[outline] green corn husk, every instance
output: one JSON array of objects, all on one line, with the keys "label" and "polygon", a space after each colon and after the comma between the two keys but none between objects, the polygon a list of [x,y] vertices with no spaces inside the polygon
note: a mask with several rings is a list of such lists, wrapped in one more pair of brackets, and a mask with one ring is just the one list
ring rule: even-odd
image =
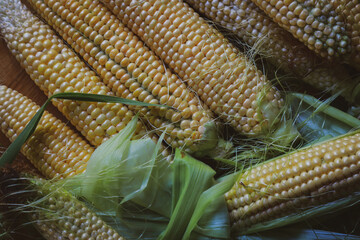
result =
[{"label": "green corn husk", "polygon": [[333,98],[323,102],[309,95],[297,93],[289,93],[288,96],[290,104],[290,112],[292,112],[294,117],[296,127],[300,133],[306,144],[318,143],[318,142],[342,135],[359,128],[360,126],[360,120],[334,107],[330,106],[330,104]]},{"label": "green corn husk", "polygon": [[[286,98],[287,108],[287,117],[293,119],[292,126],[289,126],[289,122],[284,123],[282,127],[278,130],[277,134],[284,135],[283,139],[286,139],[288,135],[290,139],[295,139],[290,146],[278,144],[275,139],[274,141],[259,142],[258,140],[241,142],[240,146],[237,146],[235,156],[231,159],[215,159],[240,170],[249,166],[253,166],[263,161],[292,151],[301,147],[321,142],[347,133],[360,128],[360,120],[330,105],[332,100],[336,97],[323,101],[317,99],[307,94],[295,93],[288,93]],[[297,138],[292,136],[297,135]]]},{"label": "green corn husk", "polygon": [[[76,177],[55,183],[55,189],[60,186],[64,187],[81,199],[85,199],[88,207],[92,209],[113,228],[129,239],[230,239],[230,226],[226,206],[223,195],[230,189],[236,180],[239,173],[231,174],[218,180],[214,179],[215,171],[208,166],[177,150],[172,162],[162,159],[158,152],[159,146],[152,141],[145,139],[129,141],[137,120],[133,120],[125,129],[103,144],[96,150],[88,164],[88,168],[85,173]],[[330,106],[313,104],[303,108],[304,113],[309,113],[314,108],[318,110],[314,115],[306,115],[302,118],[297,118],[305,123],[314,122],[314,126],[321,127],[328,130],[324,121],[330,126],[331,121],[341,126],[341,122],[345,122],[344,129],[350,130],[354,128],[357,122],[352,119],[343,121],[347,115],[338,116],[339,112],[334,115]],[[357,197],[352,197],[319,207],[319,212],[358,202]],[[278,227],[285,222],[292,221],[291,217],[279,220],[280,224],[275,222],[269,223],[269,228]],[[304,236],[295,231],[290,239],[302,239],[297,237]],[[280,232],[276,229],[268,236],[273,237],[279,236]],[[333,136],[340,134],[340,129],[332,132]],[[314,129],[303,130],[305,136]],[[322,118],[316,120],[317,114],[324,114]],[[309,142],[317,138],[312,136],[307,138]],[[258,233],[261,229],[257,229],[255,237],[262,233]],[[303,213],[311,215],[317,211]],[[297,126],[303,126],[300,120]],[[303,216],[299,216],[296,221],[300,220]],[[254,237],[246,235],[242,237]],[[334,116],[332,120],[329,116]]]},{"label": "green corn husk", "polygon": [[[127,234],[126,238],[133,239],[140,237],[144,239],[229,239],[229,225],[222,194],[231,187],[238,174],[229,175],[214,185],[213,177],[214,173],[209,167],[195,160],[178,150],[172,163],[168,164],[160,159],[154,159],[154,155],[145,150],[143,155],[152,156],[150,160],[138,153],[137,159],[133,159],[134,154],[129,150],[140,142],[136,141],[129,141],[131,126],[130,124],[123,133],[116,136],[108,144],[104,143],[92,160],[89,161],[91,171],[74,178],[67,187],[75,189],[74,193],[88,200],[94,204],[95,208],[102,212],[101,216],[110,221],[116,229]],[[327,212],[332,211],[354,204],[360,200],[360,194],[355,193],[341,199],[320,206],[278,219],[256,225],[243,234],[256,233],[275,228]],[[298,232],[294,232],[293,239],[300,239],[306,234],[310,234],[309,230],[301,230],[301,234],[297,236]],[[269,236],[278,236],[280,232],[275,231]],[[104,155],[103,152],[115,152],[115,154]],[[131,179],[132,184],[120,180]],[[133,160],[136,166],[142,166],[137,168],[132,165]],[[335,233],[327,233],[339,236],[343,236]],[[104,194],[106,200],[105,205],[103,198]],[[156,151],[156,145],[151,148]],[[111,175],[107,174],[111,168]]]},{"label": "green corn husk", "polygon": [[48,98],[44,104],[40,108],[27,125],[24,129],[10,146],[6,150],[1,156],[0,161],[0,167],[4,166],[11,163],[19,152],[22,146],[35,130],[37,125],[38,124],[43,113],[48,105],[52,99],[67,99],[77,101],[100,102],[106,102],[119,103],[131,105],[144,106],[151,106],[168,107],[166,106],[160,105],[141,102],[122,98],[113,96],[101,95],[93,94],[65,92],[66,93],[61,93],[55,94]]},{"label": "green corn husk", "polygon": [[86,171],[82,174],[65,181],[66,188],[71,190],[74,194],[89,201],[114,228],[122,232],[126,232],[125,237],[129,239],[135,239],[140,237],[144,239],[187,239],[194,237],[201,239],[213,237],[217,239],[228,239],[230,235],[229,221],[224,197],[224,193],[230,189],[236,180],[236,174],[227,176],[219,181],[214,180],[215,171],[205,164],[178,150],[177,150],[171,163],[163,159],[158,154],[159,145],[147,139],[129,141],[130,137],[134,132],[137,120],[133,119],[123,131],[111,138],[96,149],[89,161]]}]

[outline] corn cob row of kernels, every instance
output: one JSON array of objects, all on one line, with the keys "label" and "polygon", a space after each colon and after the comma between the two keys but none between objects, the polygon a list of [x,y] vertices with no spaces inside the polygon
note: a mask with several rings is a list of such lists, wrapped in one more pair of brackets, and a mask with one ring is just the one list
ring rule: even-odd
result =
[{"label": "corn cob row of kernels", "polygon": [[260,8],[275,22],[288,31],[310,48],[322,56],[327,58],[340,57],[349,52],[351,49],[350,39],[345,29],[345,25],[341,16],[336,13],[333,5],[329,1],[323,0],[313,1],[315,0],[295,1],[288,0],[282,1],[267,0],[269,1],[256,0],[252,1]]},{"label": "corn cob row of kernels", "polygon": [[305,81],[318,89],[330,91],[334,93],[338,91],[343,91],[342,94],[348,101],[353,101],[352,91],[356,82],[350,81],[350,77],[346,70],[338,64],[331,64],[327,61],[319,57],[302,43],[293,37],[290,33],[283,29],[274,22],[250,0],[221,1],[201,0],[203,1],[188,0],[184,0],[199,12],[223,27],[232,31],[247,44],[252,47],[259,48],[258,51],[275,66],[296,77]]},{"label": "corn cob row of kernels", "polygon": [[257,165],[252,168],[245,170],[240,176],[237,182],[231,190],[225,195],[233,227],[238,230],[245,232],[251,227],[257,224],[262,224],[273,219],[294,214],[339,199],[348,195],[359,189],[360,177],[360,133],[357,132],[350,135],[324,142]]},{"label": "corn cob row of kernels", "polygon": [[157,130],[162,129],[168,132],[164,139],[173,147],[184,147],[195,151],[202,147],[212,149],[216,143],[216,139],[200,141],[207,130],[214,131],[213,127],[207,126],[207,124],[213,125],[210,112],[204,109],[194,93],[189,90],[171,71],[165,68],[157,56],[152,52],[135,36],[105,7],[97,1],[87,1],[79,0],[70,1],[34,0],[30,2],[39,14],[86,60],[109,87],[111,87],[115,94],[124,98],[158,104],[165,104],[176,108],[178,112],[172,109],[146,108],[140,109],[129,106],[132,110],[140,112],[140,117],[149,121]]},{"label": "corn cob row of kernels", "polygon": [[193,89],[210,109],[222,119],[243,134],[261,134],[272,124],[282,105],[282,100],[279,93],[268,81],[265,76],[216,30],[208,24],[186,4],[178,0],[130,1],[119,1],[107,0],[103,1],[118,17],[125,24],[136,34],[176,73]]},{"label": "corn cob row of kernels", "polygon": [[95,239],[124,239],[112,228],[107,224],[83,203],[63,188],[53,184],[53,182],[27,175],[19,178],[12,177],[1,183],[6,191],[3,199],[4,203],[8,205],[9,211],[16,212],[21,211],[24,217],[28,218],[33,225],[35,226],[45,239],[82,239],[86,240]]},{"label": "corn cob row of kernels", "polygon": [[360,2],[357,0],[332,0],[331,3],[335,7],[335,11],[342,16],[345,21],[345,27],[351,40],[352,50],[348,57],[347,62],[358,70],[360,71]]},{"label": "corn cob row of kernels", "polygon": [[[42,174],[48,178],[62,178],[69,177],[84,171],[87,163],[94,149],[76,133],[69,128],[66,124],[49,113],[45,111],[35,131],[23,146],[21,151]],[[40,108],[34,102],[17,92],[0,84],[0,110],[1,130],[11,141],[15,140],[38,110]]]},{"label": "corn cob row of kernels", "polygon": [[85,240],[92,239],[124,239],[113,229],[91,211],[81,202],[65,191],[60,189],[53,189],[50,187],[44,191],[44,187],[41,187],[41,194],[45,197],[39,205],[33,206],[37,209],[42,209],[43,211],[36,212],[32,214],[31,218],[43,234],[50,237],[51,240],[55,234],[64,238],[75,239],[81,239]]},{"label": "corn cob row of kernels", "polygon": [[[96,74],[87,67],[79,58],[50,28],[50,27],[37,18],[17,0],[13,1],[3,1],[0,5],[0,22],[2,25],[1,32],[9,47],[15,55],[17,59],[37,85],[49,96],[62,92],[74,92],[113,95],[109,88],[104,85]],[[135,114],[122,104],[79,102],[68,100],[54,100],[53,102],[57,107],[71,122],[92,144],[97,146],[125,127]],[[136,132],[137,138],[146,134],[146,130],[143,124],[139,120]]]}]

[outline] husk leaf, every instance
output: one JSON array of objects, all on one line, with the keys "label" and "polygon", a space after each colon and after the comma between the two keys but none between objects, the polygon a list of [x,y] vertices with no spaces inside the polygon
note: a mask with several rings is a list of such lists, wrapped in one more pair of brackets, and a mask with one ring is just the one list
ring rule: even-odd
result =
[{"label": "husk leaf", "polygon": [[300,133],[306,144],[311,144],[319,142],[338,136],[342,135],[359,128],[360,126],[360,120],[334,107],[330,106],[331,99],[325,101],[321,101],[309,95],[297,93],[289,93],[288,96],[291,109],[295,116],[295,125]]},{"label": "husk leaf", "polygon": [[135,128],[137,119],[134,118],[120,133],[115,135],[96,149],[88,163],[86,171],[82,174],[65,180],[65,186],[79,197],[86,199],[111,225],[127,238],[156,239],[188,239],[194,236],[198,239],[211,239],[214,235],[218,239],[228,239],[230,232],[230,225],[224,197],[225,192],[229,191],[236,179],[234,175],[224,178],[219,184],[214,180],[215,171],[205,164],[195,159],[178,149],[176,151],[173,162],[169,163],[158,155],[160,140],[157,146],[151,139],[130,140]]}]

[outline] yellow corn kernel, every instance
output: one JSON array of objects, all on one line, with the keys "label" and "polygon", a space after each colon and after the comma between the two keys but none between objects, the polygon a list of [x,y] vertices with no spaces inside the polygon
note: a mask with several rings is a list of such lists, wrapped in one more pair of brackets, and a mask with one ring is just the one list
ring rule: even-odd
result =
[{"label": "yellow corn kernel", "polygon": [[314,145],[309,147],[263,163],[246,170],[242,173],[234,186],[225,196],[227,203],[233,228],[245,233],[253,226],[257,224],[263,224],[268,221],[285,216],[290,216],[321,205],[341,198],[349,195],[359,188],[360,178],[359,169],[360,171],[360,132],[344,136]]},{"label": "yellow corn kernel", "polygon": [[[232,126],[242,133],[249,134],[261,134],[274,121],[273,116],[279,112],[282,105],[282,100],[279,93],[268,81],[265,76],[216,30],[208,24],[186,4],[178,0],[130,1],[103,0],[103,1],[117,16],[125,24],[136,34],[176,73],[196,92],[206,105],[224,121]],[[270,106],[273,115],[263,111],[265,106]]]},{"label": "yellow corn kernel", "polygon": [[313,1],[309,0],[301,1],[292,0],[280,1],[271,1],[253,0],[253,2],[267,14],[272,20],[291,33],[311,49],[318,53],[323,57],[333,58],[334,57],[340,57],[351,50],[351,46],[349,37],[346,32],[344,23],[341,15],[338,15],[334,10],[334,6],[329,1],[323,0]]},{"label": "yellow corn kernel", "polygon": [[348,63],[354,67],[360,72],[360,2],[357,0],[330,0],[331,4],[335,6],[335,11],[341,16],[342,16],[345,21],[345,27],[348,34],[351,39],[352,51],[346,59]]},{"label": "yellow corn kernel", "polygon": [[[41,179],[28,177],[19,179],[15,178],[11,178],[8,182],[18,185],[16,190],[10,196],[15,194],[20,197],[11,199],[10,197],[5,196],[4,200],[9,203],[9,206],[14,208],[12,212],[21,211],[23,216],[27,217],[30,221],[46,239],[79,239],[83,240],[94,239],[109,239],[124,240],[115,230],[106,223],[82,202],[77,199],[70,193],[63,188],[58,186],[52,182]],[[31,191],[31,200],[28,195],[22,196],[23,192],[19,192],[19,185],[26,186],[26,192]],[[15,206],[21,206],[18,210]],[[9,188],[13,191],[10,186]]]},{"label": "yellow corn kernel", "polygon": [[[21,150],[24,156],[28,158],[35,167],[47,178],[62,178],[69,177],[84,171],[90,157],[94,150],[84,139],[72,130],[64,123],[49,113],[45,111],[36,129],[23,146]],[[24,129],[27,124],[35,114],[39,108],[34,102],[17,92],[0,84],[0,109],[1,131],[13,142]]]},{"label": "yellow corn kernel", "polygon": [[[114,95],[109,88],[104,85],[96,74],[88,68],[85,64],[53,31],[50,27],[32,14],[19,0],[12,1],[3,1],[0,5],[0,23],[4,26],[9,26],[1,28],[1,32],[9,48],[13,50],[17,59],[37,85],[49,96],[57,93],[66,92],[74,92],[98,94]],[[68,100],[54,100],[53,103],[89,141],[93,145],[97,146],[109,138],[111,134],[118,132],[136,115],[125,106],[121,104],[79,102]],[[107,120],[111,121],[114,115],[121,121],[114,125],[117,131],[106,131],[108,126],[98,122],[92,116],[92,110],[95,109],[102,112],[105,116],[110,116]],[[135,135],[140,137],[146,134],[146,129],[140,120]]]},{"label": "yellow corn kernel", "polygon": [[297,78],[301,79],[320,90],[332,91],[334,93],[341,91],[342,95],[349,101],[355,100],[351,93],[356,82],[352,81],[346,70],[339,63],[331,64],[323,58],[319,57],[302,43],[296,39],[287,31],[275,23],[259,8],[250,0],[222,1],[206,1],[184,0],[198,11],[216,23],[233,32],[247,44],[253,47],[271,63]]},{"label": "yellow corn kernel", "polygon": [[[90,65],[102,79],[105,84],[110,87],[115,94],[120,97],[157,104],[166,104],[176,109],[158,108],[149,108],[129,106],[129,109],[139,113],[142,119],[146,119],[157,132],[166,131],[165,140],[173,147],[182,147],[189,148],[194,151],[198,150],[203,133],[199,131],[206,124],[213,121],[210,111],[203,108],[202,104],[198,99],[177,76],[167,69],[158,57],[151,51],[104,6],[98,1],[71,0],[67,1],[39,0],[31,0],[31,4],[34,8],[64,39]],[[202,122],[197,128],[184,128],[182,121],[193,120],[194,116]],[[202,141],[201,145],[214,148],[208,141]],[[199,138],[193,139],[186,133],[190,131]],[[81,28],[76,28],[78,22],[82,23]],[[176,131],[180,134],[171,135],[171,131]],[[87,11],[86,15],[78,14]],[[185,145],[181,144],[185,141]]]}]

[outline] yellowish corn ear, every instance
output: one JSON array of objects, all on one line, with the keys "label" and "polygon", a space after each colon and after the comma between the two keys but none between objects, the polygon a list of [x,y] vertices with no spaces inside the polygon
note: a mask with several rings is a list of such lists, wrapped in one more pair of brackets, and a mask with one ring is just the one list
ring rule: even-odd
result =
[{"label": "yellowish corn ear", "polygon": [[4,184],[8,184],[4,188],[7,192],[2,200],[7,204],[10,211],[15,212],[22,212],[21,216],[26,218],[26,224],[33,224],[45,239],[79,239],[83,240],[100,239],[110,239],[123,240],[124,238],[98,216],[84,203],[80,201],[70,193],[52,181],[36,178],[30,175],[22,175],[21,178],[10,177]]},{"label": "yellowish corn ear", "polygon": [[330,0],[331,4],[335,6],[335,11],[341,16],[342,16],[345,22],[345,27],[348,34],[351,40],[352,51],[347,58],[347,62],[354,67],[360,72],[360,2],[357,0]]},{"label": "yellowish corn ear", "polygon": [[294,0],[266,1],[262,0],[253,0],[254,3],[260,8],[275,22],[288,31],[310,48],[322,56],[328,58],[339,57],[351,51],[351,46],[350,39],[345,29],[345,25],[342,16],[336,13],[334,5],[330,1],[324,0],[319,0],[315,1],[309,0],[302,1]]},{"label": "yellowish corn ear", "polygon": [[[21,151],[25,157],[29,159],[34,166],[47,178],[62,178],[69,177],[84,171],[90,157],[94,150],[84,139],[72,130],[63,122],[55,117],[51,114],[45,111],[35,131],[23,146]],[[26,97],[15,91],[0,84],[0,111],[1,131],[13,142],[23,130],[27,124],[35,114],[39,108],[36,104]]]},{"label": "yellowish corn ear", "polygon": [[162,130],[167,132],[165,139],[173,148],[182,147],[196,151],[207,149],[213,149],[217,143],[215,132],[215,139],[205,139],[209,131],[215,131],[214,120],[210,111],[200,101],[197,97],[178,77],[165,67],[162,61],[150,50],[104,6],[99,1],[73,0],[65,1],[43,0],[33,0],[29,1],[34,8],[64,39],[90,65],[102,79],[105,84],[110,87],[117,96],[134,100],[157,104],[165,104],[174,108],[140,108],[129,105],[129,109],[139,113],[141,118],[148,121],[160,135]]},{"label": "yellowish corn ear", "polygon": [[260,134],[270,126],[274,121],[273,117],[279,113],[283,102],[278,91],[274,88],[260,71],[216,30],[208,24],[186,4],[179,0],[131,1],[104,0],[105,5],[129,28],[142,39],[147,46],[152,50],[177,74],[195,91],[206,105],[224,121],[244,134]]},{"label": "yellowish corn ear", "polygon": [[[114,95],[109,88],[104,85],[96,74],[88,68],[85,64],[55,33],[49,26],[36,17],[18,0],[6,0],[0,2],[0,23],[3,27],[0,30],[8,46],[34,82],[49,96],[57,93],[66,92],[76,92],[109,95]],[[124,105],[119,104],[84,102],[80,102],[69,100],[54,100],[53,103],[89,141],[93,145],[97,146],[124,128],[129,121],[136,115]],[[140,137],[146,134],[145,126],[139,120],[135,136]]]},{"label": "yellowish corn ear", "polygon": [[320,90],[330,91],[335,94],[340,91],[347,101],[354,102],[353,91],[357,82],[353,81],[345,68],[338,63],[332,63],[316,55],[316,53],[309,49],[301,42],[296,39],[287,31],[274,22],[258,7],[250,0],[222,1],[210,1],[184,0],[188,3],[195,9],[216,23],[236,34],[244,43],[255,48],[258,52],[278,68],[298,79],[301,79]]},{"label": "yellowish corn ear", "polygon": [[336,200],[349,195],[359,189],[360,177],[360,133],[357,132],[315,145],[257,165],[241,173],[237,182],[234,186],[225,196],[227,203],[233,228],[241,232],[248,232],[255,226],[262,225],[269,221],[286,216],[291,216]]}]

